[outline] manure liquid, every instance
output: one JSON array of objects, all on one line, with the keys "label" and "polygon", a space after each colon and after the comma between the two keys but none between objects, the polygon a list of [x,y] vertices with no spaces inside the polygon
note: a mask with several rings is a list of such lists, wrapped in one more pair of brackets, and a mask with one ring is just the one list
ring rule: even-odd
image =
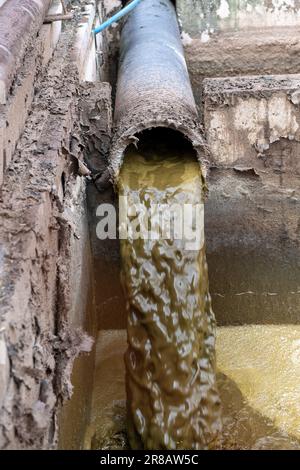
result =
[{"label": "manure liquid", "polygon": [[[129,146],[125,154],[118,185],[119,195],[126,202],[120,212],[122,218],[127,211],[136,230],[121,240],[121,276],[127,303],[127,326],[128,348],[125,355],[128,432],[129,443],[133,449],[201,449],[210,447],[220,431],[220,401],[216,386],[215,361],[215,320],[208,288],[208,275],[205,255],[203,205],[204,183],[199,164],[190,146],[175,136],[171,139],[151,139],[151,131],[148,138],[142,139],[137,148]],[[191,243],[193,233],[199,242]],[[139,213],[140,217],[133,217]]]}]

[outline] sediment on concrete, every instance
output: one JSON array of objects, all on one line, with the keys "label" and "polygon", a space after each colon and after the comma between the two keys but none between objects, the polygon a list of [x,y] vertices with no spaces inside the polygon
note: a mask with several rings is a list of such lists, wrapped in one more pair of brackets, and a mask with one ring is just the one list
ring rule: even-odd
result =
[{"label": "sediment on concrete", "polygon": [[15,77],[15,73],[20,65],[26,49],[28,45],[35,37],[41,26],[46,13],[52,0],[9,0],[0,8],[0,22],[1,26],[0,33],[1,57],[0,76],[0,104],[6,103],[10,88]]},{"label": "sediment on concrete", "polygon": [[297,39],[299,32],[298,28],[275,28],[266,28],[259,31],[233,31],[220,33],[212,36],[209,41],[203,42],[199,37],[193,38],[185,44],[185,55],[195,98],[201,112],[203,100],[202,89],[203,79],[209,77],[226,77],[243,75],[294,74],[300,72],[300,44]]},{"label": "sediment on concrete", "polygon": [[299,7],[288,7],[283,11],[281,5],[261,0],[254,8],[213,0],[206,5],[197,5],[198,11],[203,11],[203,16],[192,14],[188,6],[195,1],[178,1],[177,7],[183,23],[182,39],[185,45],[185,54],[195,98],[209,149],[207,184],[210,192],[206,202],[205,228],[211,292],[215,314],[219,325],[228,325],[248,323],[287,323],[298,324],[300,267],[299,260],[299,187],[299,75],[300,69],[298,32]]},{"label": "sediment on concrete", "polygon": [[[14,155],[6,169],[0,195],[0,309],[1,313],[0,338],[0,449],[45,449],[57,447],[58,438],[58,421],[65,422],[60,413],[62,403],[72,395],[74,384],[81,401],[80,413],[74,413],[76,420],[71,423],[72,431],[76,438],[73,446],[79,447],[89,410],[89,399],[92,385],[93,355],[84,356],[74,364],[75,358],[82,352],[90,352],[96,328],[93,299],[92,266],[85,194],[87,170],[84,161],[83,149],[84,145],[79,124],[80,69],[74,55],[74,46],[77,29],[75,20],[66,26],[47,71],[35,81],[35,93],[22,136],[19,140]],[[81,390],[76,386],[81,383]]]},{"label": "sediment on concrete", "polygon": [[206,205],[206,233],[208,261],[210,269],[210,283],[214,309],[219,325],[248,323],[281,323],[298,324],[300,267],[299,260],[299,233],[300,171],[298,154],[300,150],[299,129],[300,125],[299,102],[299,75],[270,75],[204,79],[204,118],[207,140],[210,150],[210,169],[208,175],[209,196]]},{"label": "sediment on concrete", "polygon": [[[9,50],[9,60],[3,61],[0,68],[2,77],[5,77],[5,100],[1,100],[0,109],[0,187],[3,180],[3,173],[10,162],[23,129],[37,86],[38,77],[42,76],[57,44],[61,30],[61,22],[55,22],[55,24],[41,25],[45,8],[40,9],[41,5],[34,10],[37,16],[31,17],[28,12],[24,12],[26,2],[21,3],[13,12],[0,9],[1,30],[0,35],[2,50]],[[57,0],[53,0],[49,12],[61,12],[61,4]],[[11,34],[11,18],[18,19],[18,27],[14,27],[15,35]],[[13,15],[7,21],[3,21],[4,13]],[[7,2],[7,6],[17,2]],[[32,9],[36,3],[28,2],[32,4]]]},{"label": "sediment on concrete", "polygon": [[[284,233],[291,243],[298,244],[299,204],[299,193],[300,167],[298,158],[300,147],[300,115],[299,108],[300,94],[299,90],[300,82],[300,75],[271,75],[261,76],[204,79],[204,118],[207,140],[210,150],[210,166],[215,175],[213,181],[219,175],[225,174],[241,182],[231,188],[229,197],[233,200],[243,185],[248,182],[250,192],[239,195],[243,201],[256,199],[256,205],[260,212],[254,211],[251,220],[251,230],[247,227],[250,218],[244,219],[244,241],[253,239],[254,243],[271,237],[280,238]],[[263,221],[258,215],[264,211]],[[222,184],[218,190],[226,191]],[[243,224],[242,219],[239,223],[240,230]],[[237,232],[236,239],[242,234]],[[278,209],[285,207],[284,211]]]},{"label": "sediment on concrete", "polygon": [[174,5],[168,0],[157,2],[150,0],[145,0],[130,14],[124,23],[120,41],[120,57],[114,120],[114,130],[110,158],[110,169],[113,181],[117,180],[125,149],[129,144],[137,142],[137,134],[147,129],[158,127],[168,127],[180,132],[191,142],[200,161],[204,164],[206,156],[206,148],[200,124],[187,70]]}]

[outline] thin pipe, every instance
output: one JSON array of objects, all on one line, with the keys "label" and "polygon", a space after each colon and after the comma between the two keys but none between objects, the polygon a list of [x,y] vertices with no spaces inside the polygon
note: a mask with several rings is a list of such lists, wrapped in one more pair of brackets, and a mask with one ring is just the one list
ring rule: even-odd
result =
[{"label": "thin pipe", "polygon": [[142,0],[132,0],[132,1],[117,13],[103,23],[99,26],[96,28],[92,30],[95,35],[99,33],[111,25],[116,22],[136,7],[141,1]]}]

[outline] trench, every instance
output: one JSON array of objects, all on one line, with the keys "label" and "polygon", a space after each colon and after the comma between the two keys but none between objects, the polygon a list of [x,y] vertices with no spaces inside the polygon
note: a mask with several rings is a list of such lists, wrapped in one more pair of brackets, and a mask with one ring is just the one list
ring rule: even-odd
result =
[{"label": "trench", "polygon": [[[87,189],[88,213],[92,257],[88,269],[90,273],[90,291],[94,303],[87,308],[87,318],[96,317],[96,331],[92,359],[88,362],[81,358],[76,360],[73,372],[74,395],[63,411],[60,430],[60,448],[109,449],[147,448],[276,449],[300,449],[299,418],[299,390],[294,386],[299,378],[300,328],[297,322],[289,321],[296,311],[283,315],[282,306],[274,306],[274,317],[265,320],[264,315],[264,302],[257,300],[257,308],[250,312],[241,294],[237,317],[224,319],[219,312],[226,311],[226,302],[218,292],[229,290],[222,275],[222,262],[235,263],[239,266],[235,271],[244,274],[244,263],[251,270],[251,260],[247,263],[236,252],[232,253],[225,247],[208,256],[213,272],[215,303],[218,307],[216,339],[217,368],[214,364],[215,347],[201,356],[205,327],[190,324],[185,328],[197,338],[195,349],[200,371],[205,358],[210,364],[204,375],[209,377],[208,384],[202,383],[204,392],[197,389],[197,384],[189,387],[188,395],[194,391],[198,399],[193,400],[195,423],[180,415],[180,424],[172,425],[176,438],[169,431],[170,415],[176,405],[180,408],[177,395],[173,404],[160,397],[165,404],[164,410],[157,413],[157,421],[151,430],[150,423],[156,418],[149,415],[149,401],[143,398],[139,406],[147,432],[138,426],[134,408],[129,413],[125,395],[135,396],[135,404],[142,394],[131,366],[125,368],[124,355],[128,358],[126,326],[129,340],[139,344],[145,357],[138,357],[142,365],[137,374],[146,379],[146,347],[145,330],[133,328],[135,315],[126,309],[130,297],[129,292],[137,283],[143,298],[139,312],[147,311],[147,296],[142,277],[132,273],[132,250],[143,266],[147,261],[154,277],[153,286],[157,284],[159,260],[154,263],[150,249],[146,257],[146,242],[137,244],[111,239],[99,241],[96,236],[95,207],[103,202],[118,206],[117,194],[111,186],[100,194],[91,184]],[[116,136],[111,149],[112,160],[111,167],[122,194],[127,191],[141,202],[148,190],[154,200],[158,192],[176,187],[179,194],[189,202],[203,202],[202,180],[199,159],[205,159],[202,137],[185,102],[179,104],[173,115],[169,115],[168,93],[162,92],[167,102],[161,117],[157,119],[157,111],[164,102],[159,91],[153,100],[137,109],[140,103],[133,99],[134,82],[128,71],[122,74],[117,89],[115,118],[117,122]],[[201,262],[199,266],[199,250],[192,258],[175,243],[171,250],[173,283],[193,272],[199,277],[192,301],[198,305],[209,297],[207,273],[204,245],[200,251]],[[165,355],[163,362],[169,364],[170,381],[179,380],[173,362],[179,351],[175,339],[170,350],[160,343]],[[176,304],[179,316],[191,310],[183,301],[190,293],[190,284],[175,293],[182,300]],[[159,340],[158,327],[162,317],[154,319],[146,334]],[[83,427],[75,426],[77,410],[86,415]],[[178,178],[171,186],[169,173],[176,164]],[[162,301],[160,289],[156,297],[152,294],[151,301],[156,303],[155,312]],[[202,308],[200,318],[212,316],[210,305]],[[282,287],[288,284],[281,271],[275,281]],[[134,105],[137,119],[124,124]],[[222,409],[222,432],[215,406],[219,408],[219,396]],[[256,271],[257,278],[265,276],[263,261]],[[153,183],[155,170],[159,176],[159,188]],[[85,379],[89,381],[90,395],[82,385]],[[179,251],[184,271],[173,253]],[[163,435],[157,437],[159,425],[164,430]],[[151,389],[151,384],[143,383],[142,389]],[[214,429],[209,437],[204,436],[210,427]],[[176,328],[171,329],[170,336],[176,337]],[[215,379],[218,391],[210,392],[209,388],[215,387]],[[157,129],[148,132],[154,121]],[[198,402],[200,398],[208,401],[209,405]],[[148,96],[147,83],[143,91]],[[164,155],[154,160],[152,155]],[[253,315],[259,317],[258,321],[253,320]],[[172,93],[176,90],[176,79]],[[163,244],[160,253],[165,249]]]},{"label": "trench", "polygon": [[[299,449],[298,418],[298,393],[294,386],[298,376],[299,344],[299,326],[286,324],[252,323],[252,312],[243,307],[243,325],[218,325],[216,347],[217,357],[216,378],[222,409],[222,431],[215,441],[209,439],[204,448],[221,449]],[[120,276],[120,270],[127,279],[127,290],[133,289],[132,283],[141,290],[143,297],[141,302],[146,312],[147,294],[140,285],[145,279],[146,274],[140,276],[124,272],[131,269],[130,252],[134,247],[128,243],[120,249],[120,240],[96,240],[97,250],[94,254],[93,282],[95,287],[98,323],[94,349],[95,363],[91,362],[87,369],[85,359],[79,358],[75,367],[72,380],[75,385],[74,397],[70,401],[72,418],[60,429],[69,437],[62,443],[65,448],[78,446],[77,435],[73,443],[68,439],[74,432],[74,416],[78,416],[78,410],[84,409],[88,416],[85,427],[81,432],[81,446],[86,449],[123,450],[141,447],[140,441],[130,435],[130,421],[134,419],[128,416],[126,401],[126,372],[124,357],[128,352],[126,327],[128,314],[125,295]],[[123,188],[135,193],[135,197],[140,198],[140,189],[144,198],[148,190],[153,200],[153,190],[158,188],[153,182],[154,166],[158,164],[158,180],[162,186],[166,177],[168,187],[172,187],[169,176],[172,165],[177,164],[181,184],[191,185],[196,195],[202,200],[201,181],[197,175],[200,167],[190,146],[184,138],[175,132],[158,129],[149,133],[146,139],[140,137],[138,148],[131,146],[126,149],[123,166]],[[93,376],[91,403],[83,408],[82,400],[87,391],[82,385],[83,376],[89,381]],[[198,270],[203,275],[203,265],[195,268],[189,257],[184,256],[184,278],[188,276],[188,272]],[[133,338],[145,347],[144,332],[138,329],[133,332],[132,320],[128,330]],[[135,259],[140,259],[142,265],[149,261],[149,254],[145,257],[145,246],[135,248]],[[110,189],[99,197],[102,202],[115,200],[114,190]],[[163,159],[153,164],[151,157],[161,145],[163,146]],[[202,435],[198,446],[194,441],[183,444],[183,448],[202,448],[204,443]],[[175,363],[176,353],[172,350],[166,352],[163,358],[165,364],[169,355],[171,363]],[[148,448],[165,448],[161,444],[148,438]],[[176,260],[172,259],[173,276],[179,278],[181,269],[176,268]],[[91,187],[90,211],[94,213],[95,193]],[[148,331],[159,339],[156,328],[160,320],[156,319],[154,331]],[[153,284],[157,288],[158,272],[154,272]],[[184,301],[181,297],[179,312],[184,312]],[[225,249],[218,259],[219,264],[226,251]],[[183,185],[185,199],[189,193]],[[162,304],[159,294],[155,302]],[[139,377],[143,377],[143,370],[138,370]],[[158,412],[161,427],[164,421]],[[147,402],[144,410],[152,409]],[[155,146],[149,144],[149,134]],[[191,164],[192,170],[184,173]],[[141,159],[141,155],[147,155],[147,159]],[[198,352],[198,360],[204,359]],[[143,384],[143,396],[147,386]],[[180,291],[181,296],[188,293]],[[153,305],[153,293],[150,299]],[[189,325],[190,334],[193,327]],[[139,396],[138,390],[133,390]]]}]

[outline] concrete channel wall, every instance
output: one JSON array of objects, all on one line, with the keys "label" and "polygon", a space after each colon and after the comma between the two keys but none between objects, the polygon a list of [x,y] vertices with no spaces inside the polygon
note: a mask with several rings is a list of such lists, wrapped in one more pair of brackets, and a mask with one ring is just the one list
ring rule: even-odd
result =
[{"label": "concrete channel wall", "polygon": [[[44,16],[50,5],[50,1],[35,2],[7,0],[0,10],[0,20],[1,24],[0,33],[1,64],[0,69],[0,187],[3,180],[3,172],[10,162],[18,140],[23,130],[27,115],[31,105],[34,94],[34,83],[40,68],[45,68],[52,55],[58,40],[61,28],[60,22],[42,26]],[[51,13],[61,13],[61,3],[57,0],[51,6]],[[18,23],[17,35],[15,32]]]},{"label": "concrete channel wall", "polygon": [[219,324],[268,323],[298,323],[300,270],[299,255],[300,200],[299,145],[300,32],[299,27],[300,6],[297,2],[285,0],[251,1],[214,0],[206,2],[195,0],[177,0],[177,8],[182,26],[182,34],[187,62],[194,92],[201,116],[210,150],[208,179],[209,193],[206,206],[206,236],[211,290],[214,308]]},{"label": "concrete channel wall", "polygon": [[201,36],[202,42],[207,42],[215,33],[233,31],[247,31],[255,29],[259,30],[268,28],[299,27],[300,11],[300,6],[297,1],[291,0],[209,0],[205,1],[197,0],[176,0],[176,6],[183,30],[192,37]]},{"label": "concrete channel wall", "polygon": [[[4,155],[9,155],[1,172],[0,209],[0,449],[45,449],[58,447],[58,427],[65,431],[62,446],[66,448],[78,448],[82,445],[84,432],[89,413],[90,397],[93,380],[94,354],[90,353],[97,326],[94,305],[92,262],[87,219],[86,189],[88,170],[83,162],[83,130],[80,126],[80,95],[94,93],[93,103],[106,121],[111,110],[110,99],[111,90],[108,83],[98,82],[94,89],[86,89],[83,81],[87,78],[94,79],[96,75],[96,54],[93,55],[91,29],[96,13],[96,3],[77,2],[73,3],[74,19],[63,25],[59,22],[41,26],[33,43],[27,42],[5,104],[1,105],[0,116],[6,125],[3,140]],[[50,12],[61,12],[61,2],[54,0]],[[74,390],[74,400],[61,412],[62,404],[72,396]],[[103,99],[96,100],[99,92]],[[86,133],[89,126],[83,126]],[[80,353],[86,353],[76,360]]]}]

